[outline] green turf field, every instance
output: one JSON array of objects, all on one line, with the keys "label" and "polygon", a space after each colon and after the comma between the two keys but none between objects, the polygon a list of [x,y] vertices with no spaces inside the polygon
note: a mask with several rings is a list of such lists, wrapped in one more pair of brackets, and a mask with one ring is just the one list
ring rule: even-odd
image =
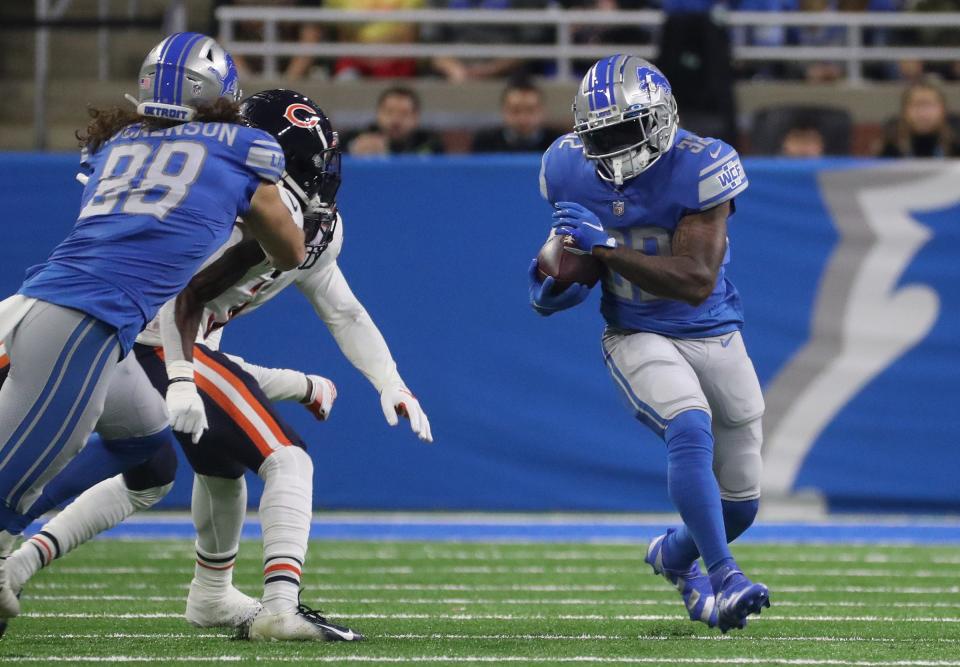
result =
[{"label": "green turf field", "polygon": [[[195,629],[180,618],[192,569],[192,545],[185,541],[102,541],[92,543],[40,573],[23,592],[24,615],[14,621],[0,645],[0,661],[54,662],[139,660],[145,662],[242,661],[351,664],[647,664],[960,665],[960,549],[945,547],[742,546],[735,550],[744,569],[771,587],[773,607],[745,630],[725,636],[687,620],[678,595],[661,579],[649,574],[639,546],[571,544],[395,543],[332,542],[311,544],[303,599],[368,636],[363,644],[260,644],[231,640],[229,634]],[[240,588],[253,595],[259,591],[259,544],[245,542],[235,575]]]}]

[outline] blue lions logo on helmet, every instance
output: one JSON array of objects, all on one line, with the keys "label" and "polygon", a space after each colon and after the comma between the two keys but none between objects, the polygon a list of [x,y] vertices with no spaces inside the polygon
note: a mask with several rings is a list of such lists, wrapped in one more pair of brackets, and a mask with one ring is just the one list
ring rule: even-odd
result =
[{"label": "blue lions logo on helmet", "polygon": [[239,97],[239,76],[233,60],[229,53],[226,54],[227,70],[225,76],[221,77],[214,67],[208,68],[214,75],[221,84],[220,96],[235,99]]},{"label": "blue lions logo on helmet", "polygon": [[661,91],[671,93],[671,87],[665,76],[658,69],[644,66],[641,66],[637,68],[637,76],[641,90],[652,98],[661,96]]}]

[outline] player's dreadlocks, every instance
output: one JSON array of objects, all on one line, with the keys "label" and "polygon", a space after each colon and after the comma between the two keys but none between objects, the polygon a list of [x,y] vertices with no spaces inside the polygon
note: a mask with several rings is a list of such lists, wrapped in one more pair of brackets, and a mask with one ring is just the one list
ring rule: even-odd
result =
[{"label": "player's dreadlocks", "polygon": [[[75,135],[81,148],[86,148],[90,153],[94,153],[106,142],[122,129],[136,123],[142,124],[146,129],[163,129],[180,123],[181,121],[141,116],[136,111],[119,106],[104,108],[89,107],[88,112],[91,119],[84,132],[77,131]],[[205,122],[218,122],[242,124],[238,103],[225,98],[219,98],[211,104],[199,107],[192,121]]]}]

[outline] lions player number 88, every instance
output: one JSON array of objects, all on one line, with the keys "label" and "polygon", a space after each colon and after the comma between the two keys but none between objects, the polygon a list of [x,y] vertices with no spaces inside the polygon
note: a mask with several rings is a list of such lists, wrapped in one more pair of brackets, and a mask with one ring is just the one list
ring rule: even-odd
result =
[{"label": "lions player number 88", "polygon": [[[188,141],[161,143],[156,150],[146,143],[121,144],[112,148],[104,166],[103,174],[96,191],[79,214],[79,219],[113,213],[121,196],[127,194],[121,212],[133,215],[150,215],[162,220],[168,212],[182,202],[202,169],[207,153],[203,143]],[[138,185],[131,188],[131,183],[141,172],[149,158],[149,164]]]},{"label": "lions player number 88", "polygon": [[[622,230],[608,229],[608,233],[616,240],[618,244],[642,252],[647,255],[666,256],[671,255],[671,235],[666,229],[654,226],[642,226]],[[611,270],[607,270],[604,284],[607,290],[619,299],[635,302],[646,302],[661,298],[636,286]]]}]

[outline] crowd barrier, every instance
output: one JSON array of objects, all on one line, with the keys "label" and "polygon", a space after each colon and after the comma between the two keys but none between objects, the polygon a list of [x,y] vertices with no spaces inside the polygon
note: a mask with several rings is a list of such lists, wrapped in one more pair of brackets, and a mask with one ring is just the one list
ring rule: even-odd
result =
[{"label": "crowd barrier", "polygon": [[[548,231],[550,211],[538,194],[538,160],[532,157],[347,160],[341,198],[345,235],[341,264],[350,283],[384,333],[403,375],[431,417],[436,444],[424,445],[403,424],[392,429],[384,422],[375,390],[345,360],[306,300],[293,289],[250,317],[240,318],[225,331],[223,348],[260,364],[298,368],[333,378],[340,392],[331,420],[319,424],[298,404],[283,405],[282,412],[306,438],[315,463],[315,505],[337,509],[667,511],[664,445],[631,416],[603,367],[597,294],[576,309],[546,319],[528,307],[526,269]],[[766,493],[785,498],[814,495],[836,511],[960,511],[960,416],[960,188],[960,164],[950,162],[746,160],[751,186],[739,199],[729,232],[732,252],[731,276],[746,303],[745,338],[767,396]],[[0,246],[0,289],[14,293],[27,266],[42,260],[73,224],[80,195],[74,155],[4,154],[0,156],[3,242]],[[189,504],[191,471],[182,463],[177,485],[164,502],[167,508]],[[256,478],[251,479],[251,504],[260,496]]]}]

